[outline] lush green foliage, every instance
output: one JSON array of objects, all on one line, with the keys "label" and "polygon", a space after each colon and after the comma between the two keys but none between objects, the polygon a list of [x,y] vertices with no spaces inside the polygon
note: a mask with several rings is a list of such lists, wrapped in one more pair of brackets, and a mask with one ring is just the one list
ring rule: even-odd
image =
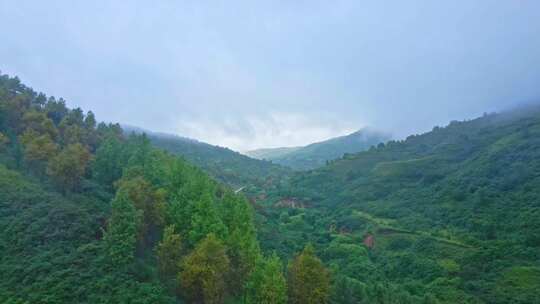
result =
[{"label": "lush green foliage", "polygon": [[287,287],[285,278],[283,272],[283,266],[281,261],[277,255],[275,254],[267,258],[259,258],[254,270],[251,275],[247,285],[246,303],[261,303],[265,304],[272,303],[287,303]]},{"label": "lush green foliage", "polygon": [[317,258],[314,253],[314,249],[310,244],[304,248],[304,250],[289,263],[288,268],[289,303],[298,304],[326,303],[328,299],[330,286],[330,276],[320,259]]},{"label": "lush green foliage", "polygon": [[[287,257],[309,241],[315,244],[325,262],[331,265],[336,275],[335,289],[351,303],[361,301],[387,303],[397,295],[405,302],[434,301],[445,303],[535,303],[533,288],[540,288],[540,280],[534,275],[540,268],[540,131],[540,109],[535,106],[511,112],[487,115],[470,121],[454,122],[444,128],[436,127],[432,132],[382,144],[367,151],[345,156],[320,169],[296,175],[290,182],[257,203],[267,206],[259,218],[263,249],[276,249]],[[342,296],[334,301],[346,301]]]},{"label": "lush green foliage", "polygon": [[128,197],[127,193],[119,191],[111,203],[112,207],[112,212],[104,238],[110,260],[117,267],[124,267],[133,263],[137,239],[137,234],[141,219],[142,212],[138,211]]},{"label": "lush green foliage", "polygon": [[160,275],[165,282],[170,279],[173,278],[180,272],[181,268],[180,268],[182,256],[182,243],[181,236],[175,232],[175,228],[173,224],[164,229],[162,241],[158,244],[156,252],[156,256],[158,263],[158,270]]},{"label": "lush green foliage", "polygon": [[[251,158],[226,148],[211,145],[191,139],[171,135],[144,131],[148,136],[152,144],[173,154],[181,156],[187,160],[205,171],[218,180],[226,184],[236,188],[247,186],[251,188],[255,186],[268,188],[269,185],[277,182],[281,179],[287,177],[290,173],[289,169],[268,162]],[[141,130],[128,127],[127,132],[141,133]]]},{"label": "lush green foliage", "polygon": [[227,274],[230,269],[230,263],[226,253],[225,247],[221,241],[213,234],[208,234],[195,248],[192,253],[185,257],[182,263],[182,270],[178,276],[182,289],[188,299],[195,303],[207,303],[211,304],[218,303],[222,303],[225,296]]},{"label": "lush green foliage", "polygon": [[[0,76],[0,253],[0,303],[171,303],[181,300],[209,303],[233,302],[247,297],[247,281],[251,278],[261,254],[254,223],[252,207],[246,199],[208,177],[205,173],[181,159],[154,148],[146,135],[131,135],[127,139],[119,125],[97,124],[92,112],[85,114],[79,109],[67,109],[64,101],[38,94],[21,84],[18,79]],[[268,293],[277,292],[275,303],[282,303],[283,282],[277,280],[278,286],[267,286]],[[271,260],[269,272],[280,274],[282,267]],[[252,159],[256,166],[278,167]],[[272,279],[263,284],[274,284]],[[273,297],[267,303],[274,303]]]},{"label": "lush green foliage", "polygon": [[[392,141],[355,154],[347,154],[319,169],[293,174],[281,167],[248,158],[222,148],[162,136],[126,135],[119,125],[98,123],[92,113],[66,107],[64,101],[36,93],[13,78],[0,74],[0,303],[161,303],[190,302],[221,303],[537,303],[540,278],[540,109],[532,107],[521,111],[488,115],[471,121],[452,122],[449,126],[399,141]],[[154,148],[153,144],[185,157],[229,186],[248,186],[249,200],[207,176],[202,170],[173,155]],[[286,275],[282,260],[289,260]]]}]

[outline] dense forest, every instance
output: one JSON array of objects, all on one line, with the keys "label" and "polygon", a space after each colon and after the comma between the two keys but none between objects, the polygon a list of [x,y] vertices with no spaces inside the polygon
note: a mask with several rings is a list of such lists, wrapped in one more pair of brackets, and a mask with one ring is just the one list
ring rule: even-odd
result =
[{"label": "dense forest", "polygon": [[428,296],[430,301],[446,303],[539,303],[540,275],[540,107],[531,106],[499,114],[486,114],[482,117],[463,122],[454,121],[445,127],[435,127],[431,132],[381,144],[364,152],[346,155],[323,168],[298,174],[286,185],[259,202],[267,214],[259,219],[266,224],[260,229],[262,245],[291,254],[308,242],[315,244],[325,262],[334,269],[336,283],[343,296],[339,302],[356,303],[364,301],[364,290],[380,290],[380,303],[419,302],[418,296]]},{"label": "dense forest", "polygon": [[261,252],[254,224],[252,207],[244,197],[236,195],[227,187],[215,181],[199,169],[182,159],[152,147],[150,140],[144,135],[125,136],[119,125],[99,123],[91,112],[67,108],[64,100],[46,96],[25,86],[16,78],[2,75],[0,79],[0,137],[1,141],[0,170],[0,303],[174,303],[178,302],[201,303],[243,302],[248,303],[286,303],[325,302],[330,292],[330,275],[310,245],[298,252],[286,265],[277,254]]},{"label": "dense forest", "polygon": [[245,190],[259,189],[264,187],[265,189],[283,179],[287,179],[291,175],[291,170],[285,167],[266,161],[251,158],[226,148],[212,145],[189,138],[180,137],[175,135],[152,132],[132,127],[124,127],[124,130],[128,135],[132,133],[141,134],[145,133],[154,146],[184,158],[191,163],[202,169],[219,181],[237,189],[242,187],[249,188]]},{"label": "dense forest", "polygon": [[[531,107],[450,124],[400,141],[382,142],[362,152],[346,154],[317,169],[293,173],[277,165],[249,158],[232,151],[180,138],[125,131],[117,124],[99,123],[93,113],[67,107],[64,100],[33,91],[15,78],[0,74],[0,303],[440,303],[539,303],[540,273],[540,107]],[[248,187],[236,194],[236,187]]]}]

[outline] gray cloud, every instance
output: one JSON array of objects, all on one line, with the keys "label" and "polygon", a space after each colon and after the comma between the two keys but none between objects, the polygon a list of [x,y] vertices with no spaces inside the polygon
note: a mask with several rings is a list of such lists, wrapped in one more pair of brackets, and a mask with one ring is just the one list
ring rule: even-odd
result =
[{"label": "gray cloud", "polygon": [[158,131],[172,132],[241,150],[267,146],[298,145],[342,134],[366,125],[392,132],[398,137],[424,131],[452,120],[473,117],[487,111],[500,110],[522,102],[534,101],[540,94],[540,3],[536,1],[407,1],[160,1],[156,4],[145,1],[0,1],[0,25],[4,29],[0,46],[0,70],[19,76],[32,87],[53,95],[65,97],[70,105],[93,110],[101,119],[135,125]]}]

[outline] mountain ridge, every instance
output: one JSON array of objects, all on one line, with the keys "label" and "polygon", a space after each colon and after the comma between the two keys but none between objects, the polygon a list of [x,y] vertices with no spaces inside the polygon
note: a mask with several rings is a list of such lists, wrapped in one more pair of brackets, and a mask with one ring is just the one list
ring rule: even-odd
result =
[{"label": "mountain ridge", "polygon": [[325,165],[327,161],[331,161],[340,158],[345,154],[358,152],[369,149],[372,146],[391,139],[391,135],[369,128],[362,128],[352,133],[309,144],[305,146],[262,149],[248,151],[244,154],[255,158],[268,160],[281,165],[289,167],[296,170],[305,170],[314,169]]},{"label": "mountain ridge", "polygon": [[137,127],[129,126],[125,126],[125,133],[145,134],[154,146],[180,156],[199,167],[218,180],[235,188],[246,187],[249,189],[254,186],[261,186],[268,183],[274,183],[290,174],[289,169],[278,164],[274,164],[268,161],[264,160],[255,159],[228,148],[210,144],[194,139],[173,134],[152,131]]}]

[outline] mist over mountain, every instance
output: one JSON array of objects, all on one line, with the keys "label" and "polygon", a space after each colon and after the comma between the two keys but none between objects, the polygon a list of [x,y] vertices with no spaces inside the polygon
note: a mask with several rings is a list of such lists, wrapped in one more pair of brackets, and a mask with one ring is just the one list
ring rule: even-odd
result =
[{"label": "mist over mountain", "polygon": [[270,162],[263,160],[254,159],[232,150],[198,141],[198,140],[171,134],[159,132],[154,132],[140,128],[131,126],[122,126],[126,135],[133,133],[140,135],[145,134],[153,145],[170,153],[180,156],[201,168],[218,180],[234,188],[260,186],[270,180],[283,178],[289,175],[289,169]]},{"label": "mist over mountain", "polygon": [[280,148],[263,148],[244,152],[244,154],[254,158],[259,159],[271,160],[285,156],[293,152],[303,148],[304,147],[282,147]]},{"label": "mist over mountain", "polygon": [[368,129],[288,151],[276,151],[300,166],[317,164],[317,157],[332,157],[324,166],[296,172],[268,161],[254,159],[231,150],[187,138],[108,123],[99,123],[93,112],[67,108],[64,100],[33,91],[17,78],[0,75],[0,252],[0,302],[91,303],[223,303],[227,301],[268,302],[268,293],[273,295],[270,303],[304,303],[308,298],[317,303],[520,303],[536,303],[540,280],[540,202],[540,106],[534,105],[433,127],[432,131],[382,143],[388,136]]},{"label": "mist over mountain", "polygon": [[115,1],[19,0],[0,2],[0,248],[0,303],[5,304],[260,304],[540,304],[540,0],[496,1],[483,0],[336,1]]},{"label": "mist over mountain", "polygon": [[414,0],[403,2],[371,2],[348,0],[305,2],[237,1],[233,3],[183,2],[162,2],[158,5],[141,1],[116,2],[88,1],[75,4],[65,0],[43,1],[3,1],[0,5],[0,25],[4,28],[16,28],[5,33],[0,52],[2,72],[23,77],[26,84],[54,96],[62,96],[71,108],[88,108],[105,121],[119,122],[161,132],[176,134],[241,151],[272,147],[302,146],[352,132],[367,125],[388,132],[399,138],[428,131],[435,125],[442,125],[452,120],[471,119],[485,112],[502,111],[514,105],[539,99],[540,57],[540,1],[498,1],[495,5],[486,0],[437,2]]},{"label": "mist over mountain", "polygon": [[292,168],[296,170],[306,170],[316,168],[324,165],[329,161],[337,159],[348,153],[354,153],[366,150],[373,146],[383,143],[389,140],[391,136],[382,132],[376,131],[369,128],[364,128],[353,133],[300,147],[265,149],[253,150],[245,153],[252,157],[271,161],[278,164]]}]

